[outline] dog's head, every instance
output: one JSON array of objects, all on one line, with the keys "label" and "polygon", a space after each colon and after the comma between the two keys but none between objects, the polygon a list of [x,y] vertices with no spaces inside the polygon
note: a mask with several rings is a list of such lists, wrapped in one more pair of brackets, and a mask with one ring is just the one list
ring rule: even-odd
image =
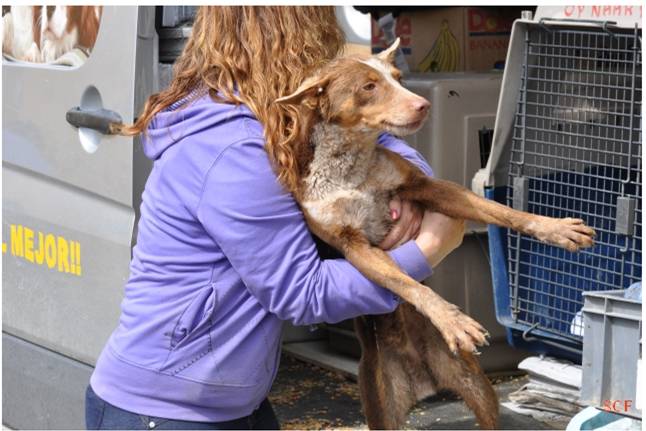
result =
[{"label": "dog's head", "polygon": [[430,104],[427,100],[404,88],[400,83],[401,73],[394,65],[395,52],[399,44],[399,38],[392,46],[377,55],[366,58],[352,57],[345,57],[334,60],[320,70],[313,76],[305,80],[294,93],[276,100],[277,103],[300,105],[305,109],[318,111],[324,121],[357,131],[387,131],[400,136],[411,134],[418,130],[427,116]]}]

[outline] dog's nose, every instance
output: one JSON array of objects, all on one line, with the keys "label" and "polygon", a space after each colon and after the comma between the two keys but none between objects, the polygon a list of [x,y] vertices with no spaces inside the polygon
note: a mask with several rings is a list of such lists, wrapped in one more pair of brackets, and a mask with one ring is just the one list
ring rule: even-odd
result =
[{"label": "dog's nose", "polygon": [[430,107],[430,102],[424,99],[420,99],[413,102],[413,109],[418,112],[422,113],[427,111]]}]

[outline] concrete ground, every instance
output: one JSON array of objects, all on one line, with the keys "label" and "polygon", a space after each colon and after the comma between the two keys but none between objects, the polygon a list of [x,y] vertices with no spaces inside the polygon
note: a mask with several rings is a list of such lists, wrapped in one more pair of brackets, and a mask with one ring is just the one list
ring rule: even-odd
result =
[{"label": "concrete ground", "polygon": [[[342,374],[326,370],[283,354],[279,371],[276,381],[270,394],[270,398],[283,429],[312,429],[367,428],[360,409],[359,393],[357,383]],[[418,404],[412,411],[406,424],[406,429],[479,429],[471,412],[462,401],[448,394],[441,394],[430,398]],[[546,423],[511,411],[501,406],[500,429],[518,430],[565,429],[569,418]],[[527,377],[506,377],[493,379],[494,385],[501,402],[507,401],[507,396],[525,383]]]}]

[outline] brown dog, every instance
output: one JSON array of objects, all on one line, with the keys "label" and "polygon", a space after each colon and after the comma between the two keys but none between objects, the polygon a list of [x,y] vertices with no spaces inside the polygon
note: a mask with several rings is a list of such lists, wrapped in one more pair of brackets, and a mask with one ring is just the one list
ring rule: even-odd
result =
[{"label": "brown dog", "polygon": [[388,254],[376,247],[387,234],[391,226],[388,203],[394,196],[413,201],[425,208],[455,218],[473,220],[514,229],[548,243],[573,251],[593,245],[594,231],[578,219],[555,219],[517,211],[495,202],[484,199],[456,184],[428,177],[402,157],[376,144],[379,133],[386,131],[402,136],[419,130],[428,113],[429,102],[402,87],[399,82],[400,72],[392,65],[398,42],[376,57],[347,57],[334,60],[302,84],[293,94],[280,98],[276,102],[296,106],[302,119],[303,148],[299,149],[302,178],[298,190],[292,190],[302,209],[309,227],[321,239],[337,249],[366,277],[392,291],[408,303],[390,315],[365,317],[357,320],[356,325],[363,349],[360,367],[360,382],[364,412],[371,428],[399,428],[411,406],[435,388],[448,388],[460,394],[474,411],[482,427],[495,428],[498,408],[495,393],[473,355],[479,345],[486,344],[486,331],[476,322],[428,288],[403,273]]}]

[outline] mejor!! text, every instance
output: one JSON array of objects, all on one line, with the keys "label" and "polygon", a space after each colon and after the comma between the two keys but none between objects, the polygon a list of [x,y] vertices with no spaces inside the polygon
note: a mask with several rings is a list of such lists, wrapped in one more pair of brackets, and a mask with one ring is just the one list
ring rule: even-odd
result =
[{"label": "mejor!! text", "polygon": [[[81,247],[79,242],[69,240],[61,236],[33,230],[25,226],[12,224],[10,227],[10,245],[9,250],[11,255],[22,258],[34,264],[46,266],[59,272],[73,274],[71,275],[82,276],[81,255]],[[3,253],[7,252],[7,246],[4,242],[2,245]]]}]

